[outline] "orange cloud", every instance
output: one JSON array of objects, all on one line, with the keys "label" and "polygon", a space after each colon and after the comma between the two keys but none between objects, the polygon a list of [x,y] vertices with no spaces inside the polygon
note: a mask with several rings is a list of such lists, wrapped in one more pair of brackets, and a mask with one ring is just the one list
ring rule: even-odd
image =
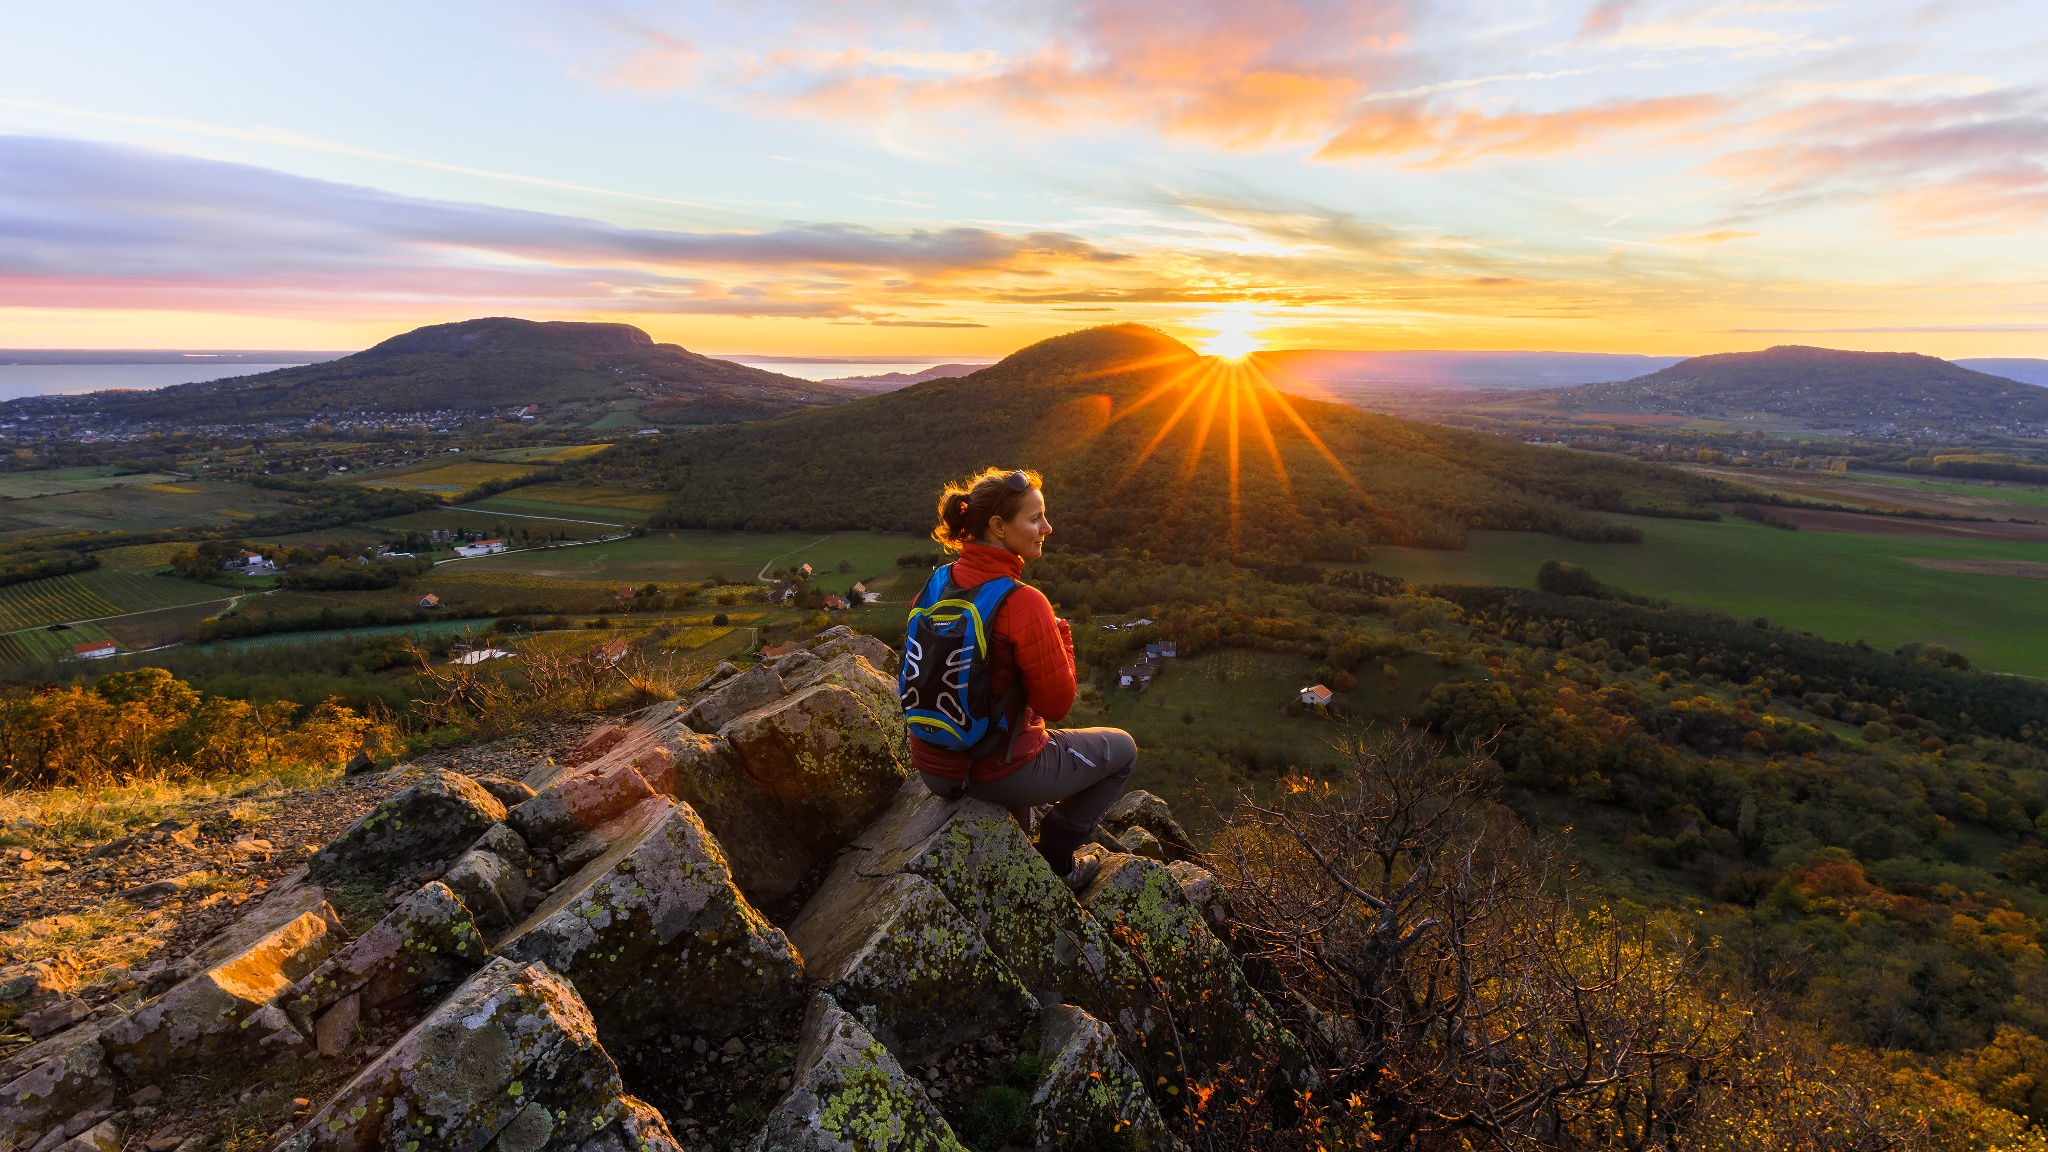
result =
[{"label": "orange cloud", "polygon": [[1429,152],[1425,164],[1442,165],[1464,162],[1484,155],[1557,153],[1598,144],[1609,139],[1700,124],[1730,109],[1731,101],[1719,96],[1689,95],[1603,102],[1574,109],[1542,113],[1510,112],[1491,115],[1474,111],[1435,113],[1417,102],[1370,108],[1353,119],[1315,153],[1318,159],[1339,160],[1373,156],[1390,157]]}]

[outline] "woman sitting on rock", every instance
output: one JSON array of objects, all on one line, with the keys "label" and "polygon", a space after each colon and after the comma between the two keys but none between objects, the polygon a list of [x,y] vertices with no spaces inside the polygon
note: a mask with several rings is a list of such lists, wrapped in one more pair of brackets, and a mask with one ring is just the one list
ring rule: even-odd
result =
[{"label": "woman sitting on rock", "polygon": [[1122,792],[1138,754],[1134,738],[1118,728],[1046,729],[1069,713],[1076,694],[1072,633],[1040,591],[1020,581],[1025,561],[1040,556],[1051,529],[1038,473],[990,469],[962,484],[948,485],[940,500],[933,538],[957,560],[935,573],[913,608],[902,683],[914,763],[931,792],[951,799],[966,795],[1003,805],[1027,828],[1032,807],[1053,804],[1040,823],[1038,851],[1069,886],[1077,890],[1091,880],[1100,863],[1092,856],[1076,859],[1076,850],[1092,838],[1099,819]]}]

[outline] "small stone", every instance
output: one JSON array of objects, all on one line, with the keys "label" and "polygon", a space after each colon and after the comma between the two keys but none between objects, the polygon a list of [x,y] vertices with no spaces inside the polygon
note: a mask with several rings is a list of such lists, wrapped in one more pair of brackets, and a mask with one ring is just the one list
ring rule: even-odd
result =
[{"label": "small stone", "polygon": [[353,1041],[361,1014],[362,998],[360,993],[352,993],[328,1008],[320,1017],[314,1029],[315,1048],[322,1057],[333,1058],[342,1055]]},{"label": "small stone", "polygon": [[167,1128],[153,1135],[146,1140],[144,1146],[150,1152],[171,1152],[187,1139],[173,1128]]},{"label": "small stone", "polygon": [[730,1055],[739,1054],[745,1050],[745,1045],[736,1037],[728,1040],[722,1047],[721,1051],[726,1054]]},{"label": "small stone", "polygon": [[66,997],[34,1012],[28,1013],[14,1022],[32,1037],[38,1039],[55,1033],[71,1026],[91,1014],[92,1008],[82,1000]]},{"label": "small stone", "polygon": [[155,1085],[148,1085],[132,1094],[129,1098],[130,1105],[136,1107],[148,1106],[162,1099],[164,1095],[163,1089]]}]

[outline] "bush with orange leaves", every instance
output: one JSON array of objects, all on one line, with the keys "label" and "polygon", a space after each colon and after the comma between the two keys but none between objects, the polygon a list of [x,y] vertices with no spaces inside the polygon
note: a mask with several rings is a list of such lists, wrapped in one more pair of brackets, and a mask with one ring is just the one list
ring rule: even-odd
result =
[{"label": "bush with orange leaves", "polygon": [[[1710,946],[1692,938],[1677,915],[1630,917],[1575,906],[1559,856],[1493,799],[1490,762],[1411,732],[1373,736],[1345,748],[1345,770],[1325,778],[1288,777],[1270,804],[1243,800],[1209,855],[1233,908],[1235,945],[1315,1052],[1323,1084],[1308,1112],[1316,1127],[1309,1148],[1748,1149],[2045,1148],[2024,1122],[1959,1085],[1859,1048],[1830,1046],[1709,965]],[[1258,1143],[1299,1146],[1299,1130]]]},{"label": "bush with orange leaves", "polygon": [[331,698],[294,723],[300,706],[287,700],[261,704],[202,693],[164,669],[147,667],[104,675],[90,686],[0,689],[0,783],[16,788],[112,785],[143,779],[181,779],[273,765],[332,765],[365,750],[376,756],[397,747],[400,729],[388,716],[362,714]]}]

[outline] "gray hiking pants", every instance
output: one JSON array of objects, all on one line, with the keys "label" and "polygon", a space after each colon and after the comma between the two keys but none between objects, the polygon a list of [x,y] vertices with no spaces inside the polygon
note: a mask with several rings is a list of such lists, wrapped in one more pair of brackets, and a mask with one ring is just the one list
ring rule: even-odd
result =
[{"label": "gray hiking pants", "polygon": [[[1121,794],[1135,763],[1137,747],[1133,738],[1121,729],[1107,728],[1057,729],[1048,733],[1048,743],[1036,757],[1005,776],[988,782],[971,781],[967,795],[1004,806],[1028,826],[1029,809],[1050,802],[1055,808],[1045,819],[1063,824],[1076,834],[1092,832],[1102,815]],[[959,781],[922,773],[924,784],[936,795],[951,796]]]}]

